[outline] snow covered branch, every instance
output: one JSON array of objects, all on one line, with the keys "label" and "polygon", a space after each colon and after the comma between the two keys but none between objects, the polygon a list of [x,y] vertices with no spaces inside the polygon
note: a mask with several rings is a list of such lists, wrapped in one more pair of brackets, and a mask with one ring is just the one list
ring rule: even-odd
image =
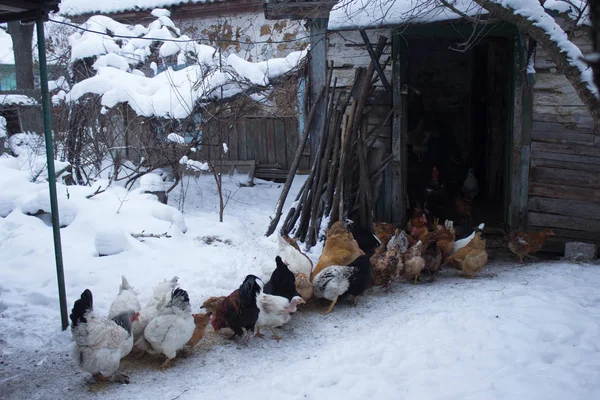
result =
[{"label": "snow covered branch", "polygon": [[600,122],[600,102],[598,96],[598,89],[593,81],[592,70],[583,62],[581,50],[569,40],[566,33],[544,9],[538,0],[472,0],[497,17],[515,25],[546,49],[559,69],[569,81],[596,122]]}]

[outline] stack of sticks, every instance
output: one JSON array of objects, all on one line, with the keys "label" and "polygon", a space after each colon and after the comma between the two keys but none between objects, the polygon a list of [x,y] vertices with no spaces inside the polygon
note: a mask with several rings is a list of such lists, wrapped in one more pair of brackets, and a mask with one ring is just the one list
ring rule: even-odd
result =
[{"label": "stack of sticks", "polygon": [[[351,91],[336,90],[337,78],[332,81],[333,62],[328,69],[327,82],[318,95],[311,110],[286,182],[266,235],[270,235],[274,232],[282,214],[282,208],[288,194],[302,154],[306,145],[311,124],[316,114],[318,105],[324,95],[327,106],[325,123],[317,153],[314,157],[310,173],[299,192],[282,225],[281,232],[285,234],[293,233],[295,238],[311,247],[316,245],[323,222],[331,223],[351,216],[358,217],[361,225],[366,227],[371,226],[375,207],[374,188],[371,183],[382,173],[392,160],[392,155],[386,157],[370,170],[369,165],[368,150],[393,114],[391,110],[381,124],[368,131],[367,100],[373,89],[375,67],[373,61],[368,68],[357,67]],[[375,51],[377,59],[381,56],[387,41],[386,37],[381,37]]]}]

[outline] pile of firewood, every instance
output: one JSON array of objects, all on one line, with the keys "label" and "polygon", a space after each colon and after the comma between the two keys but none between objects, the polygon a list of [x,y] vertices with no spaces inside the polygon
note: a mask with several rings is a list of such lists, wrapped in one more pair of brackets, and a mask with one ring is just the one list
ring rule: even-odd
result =
[{"label": "pile of firewood", "polygon": [[[372,185],[393,159],[390,154],[370,169],[368,149],[374,142],[381,130],[389,121],[393,113],[391,110],[380,125],[368,130],[367,100],[373,89],[375,66],[373,61],[368,68],[358,67],[351,91],[336,90],[337,77],[331,86],[333,62],[328,70],[327,83],[321,90],[314,104],[318,104],[324,95],[327,106],[326,123],[321,136],[320,144],[308,177],[298,194],[284,221],[281,231],[286,234],[292,232],[297,239],[309,246],[316,244],[322,223],[328,221],[330,225],[335,221],[350,217],[357,218],[362,226],[371,226],[375,207],[375,191],[379,188]],[[277,206],[276,213],[269,226],[267,237],[274,232],[282,214],[282,209],[298,166],[300,158],[306,144],[311,123],[316,113],[316,107],[313,105],[286,182]],[[388,38],[381,37],[375,51],[376,60],[380,58]]]}]

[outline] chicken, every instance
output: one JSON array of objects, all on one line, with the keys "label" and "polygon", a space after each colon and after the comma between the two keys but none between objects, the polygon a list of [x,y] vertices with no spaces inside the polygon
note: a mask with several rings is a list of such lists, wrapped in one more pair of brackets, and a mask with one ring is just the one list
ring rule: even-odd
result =
[{"label": "chicken", "polygon": [[452,221],[446,220],[444,225],[438,225],[435,230],[434,235],[437,245],[438,249],[440,249],[442,256],[443,263],[452,252],[455,241],[455,232]]},{"label": "chicken", "polygon": [[508,244],[510,251],[520,257],[519,258],[522,265],[523,263],[523,257],[528,256],[526,257],[536,258],[530,255],[541,250],[548,236],[554,236],[554,233],[550,228],[542,231],[529,233],[515,231],[511,232]]},{"label": "chicken", "polygon": [[213,315],[209,312],[202,314],[200,313],[196,314],[192,314],[193,319],[195,327],[192,336],[184,347],[184,349],[188,355],[194,347],[198,344],[203,337],[204,337],[207,325],[210,323],[211,315]]},{"label": "chicken", "polygon": [[289,270],[288,265],[284,262],[280,256],[276,256],[275,260],[276,262],[276,268],[271,275],[270,279],[265,286],[263,290],[265,294],[286,297],[290,302],[293,297],[300,296],[296,289],[295,277],[293,273]]},{"label": "chicken", "polygon": [[163,307],[159,311],[158,315],[150,321],[144,331],[143,337],[137,340],[135,344],[136,349],[143,350],[151,354],[163,354],[167,357],[160,369],[165,369],[176,356],[178,351],[182,349],[191,339],[196,327],[194,320],[191,314],[191,307],[188,294],[185,290],[178,288],[172,292],[170,301]]},{"label": "chicken", "polygon": [[486,241],[482,238],[482,233],[479,231],[475,233],[473,238],[468,245],[460,249],[446,260],[455,268],[461,270],[465,277],[472,278],[481,271],[488,261],[488,255],[486,249]]},{"label": "chicken", "polygon": [[480,223],[476,229],[468,236],[464,238],[456,240],[455,241],[453,247],[452,253],[453,253],[466,246],[475,236],[476,232],[481,231],[483,231],[485,225],[484,223]]},{"label": "chicken", "polygon": [[439,172],[435,166],[432,171],[431,181],[425,190],[424,198],[425,198],[423,210],[429,222],[433,222],[434,218],[446,218],[446,207],[448,204],[448,196],[444,187],[438,180]]},{"label": "chicken", "polygon": [[372,229],[365,227],[359,223],[357,223],[352,220],[348,219],[347,221],[349,229],[357,243],[361,251],[369,257],[374,254],[375,250],[381,246],[381,243],[379,239],[374,233]]},{"label": "chicken", "polygon": [[250,335],[254,330],[257,319],[260,311],[257,305],[257,295],[261,290],[260,279],[253,275],[247,275],[243,283],[220,303],[212,316],[211,323],[216,332],[225,327],[230,328],[234,333],[233,337],[238,336],[242,336],[246,330],[242,343],[247,344]]},{"label": "chicken", "polygon": [[346,229],[341,221],[336,221],[329,229],[327,233],[327,238],[320,258],[314,270],[311,275],[311,281],[315,282],[313,278],[325,268],[334,265],[343,266],[349,264],[360,256],[364,254],[351,232]]},{"label": "chicken", "polygon": [[346,266],[342,265],[332,265],[325,268],[315,276],[313,280],[314,292],[315,297],[320,298],[324,298],[332,302],[326,313],[332,312],[334,307],[337,302],[339,297],[345,294],[349,294],[353,296],[353,301],[355,306],[359,296],[370,286],[372,282],[369,258],[365,255],[361,255]]},{"label": "chicken", "polygon": [[211,297],[205,301],[204,302],[201,307],[201,308],[206,310],[208,314],[215,314],[217,311],[222,302],[226,299],[226,296],[220,296],[218,297]]},{"label": "chicken", "polygon": [[92,374],[97,381],[111,381],[123,383],[129,383],[129,377],[118,372],[121,358],[129,354],[133,346],[133,338],[131,325],[137,318],[138,314],[130,310],[109,319],[96,316],[93,310],[93,297],[90,290],[86,289],[74,304],[70,317],[71,321],[71,331],[74,342],[73,357],[81,369]]},{"label": "chicken", "polygon": [[467,194],[462,196],[457,194],[455,197],[455,207],[456,215],[464,218],[468,218],[472,217],[472,203],[470,199],[466,198]]},{"label": "chicken", "polygon": [[141,308],[138,298],[138,293],[130,285],[125,276],[122,276],[122,282],[119,288],[119,292],[117,296],[113,301],[109,309],[108,318],[111,319],[123,313],[131,311],[135,312],[139,312]]},{"label": "chicken", "polygon": [[302,298],[307,302],[312,298],[313,294],[313,285],[310,279],[309,275],[301,273],[295,276],[296,289]]},{"label": "chicken", "polygon": [[472,200],[479,192],[479,188],[477,179],[475,175],[475,170],[472,168],[470,168],[464,181],[462,187],[462,191],[465,196]]},{"label": "chicken", "polygon": [[432,232],[427,235],[422,243],[422,255],[421,255],[425,262],[423,269],[419,275],[419,279],[429,282],[434,281],[441,268],[442,258],[442,252],[438,247],[434,232]]},{"label": "chicken", "polygon": [[376,236],[380,242],[382,247],[385,249],[389,241],[394,235],[396,231],[394,225],[390,223],[381,222],[377,222],[373,224],[373,229]]},{"label": "chicken", "polygon": [[296,241],[285,234],[280,234],[278,238],[279,251],[278,252],[279,256],[287,263],[290,271],[296,275],[302,273],[308,276],[311,274],[313,265],[311,260],[301,251]]},{"label": "chicken", "polygon": [[408,281],[412,281],[416,284],[419,277],[422,271],[425,266],[425,259],[421,256],[422,250],[422,242],[420,240],[408,249],[404,256],[404,264],[403,269],[401,272],[402,276]]},{"label": "chicken", "polygon": [[306,302],[312,297],[312,284],[309,278],[311,274],[313,265],[312,261],[301,251],[296,241],[285,234],[281,234],[278,239],[279,243],[279,255],[288,265],[289,270],[294,274],[295,278],[296,290]]},{"label": "chicken", "polygon": [[378,286],[383,286],[385,293],[391,289],[391,284],[394,278],[396,278],[399,272],[403,267],[403,253],[408,249],[408,240],[404,231],[398,229],[395,235],[388,241],[386,250],[377,253],[370,258],[373,278],[373,285]]},{"label": "chicken", "polygon": [[291,299],[285,297],[267,294],[262,291],[257,295],[256,303],[260,311],[256,323],[256,336],[263,337],[263,336],[260,332],[260,328],[263,327],[269,328],[278,342],[282,339],[275,330],[275,328],[283,325],[291,320],[291,314],[297,311],[297,305],[305,303],[301,296],[296,296]]},{"label": "chicken", "polygon": [[412,208],[412,216],[407,223],[406,228],[407,232],[411,232],[413,227],[415,227],[419,228],[423,226],[427,225],[427,219],[423,212],[422,208],[418,206]]},{"label": "chicken", "polygon": [[139,318],[133,323],[132,327],[135,341],[142,337],[145,329],[148,324],[153,318],[157,316],[161,308],[165,306],[170,298],[172,290],[176,288],[179,278],[175,275],[170,281],[164,280],[158,284],[153,290],[153,294],[146,306],[140,312]]}]

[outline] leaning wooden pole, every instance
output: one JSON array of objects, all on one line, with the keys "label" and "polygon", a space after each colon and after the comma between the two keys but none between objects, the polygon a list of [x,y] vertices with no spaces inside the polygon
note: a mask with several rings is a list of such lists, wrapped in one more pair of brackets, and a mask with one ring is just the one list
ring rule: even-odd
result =
[{"label": "leaning wooden pole", "polygon": [[316,114],[318,107],[317,107],[325,91],[325,86],[322,87],[311,109],[307,122],[304,127],[304,130],[299,142],[299,145],[287,176],[285,184],[277,204],[275,215],[272,219],[265,236],[269,236],[274,232],[281,217],[283,207],[291,186],[302,156],[302,154],[306,145],[309,134],[311,124]]}]

